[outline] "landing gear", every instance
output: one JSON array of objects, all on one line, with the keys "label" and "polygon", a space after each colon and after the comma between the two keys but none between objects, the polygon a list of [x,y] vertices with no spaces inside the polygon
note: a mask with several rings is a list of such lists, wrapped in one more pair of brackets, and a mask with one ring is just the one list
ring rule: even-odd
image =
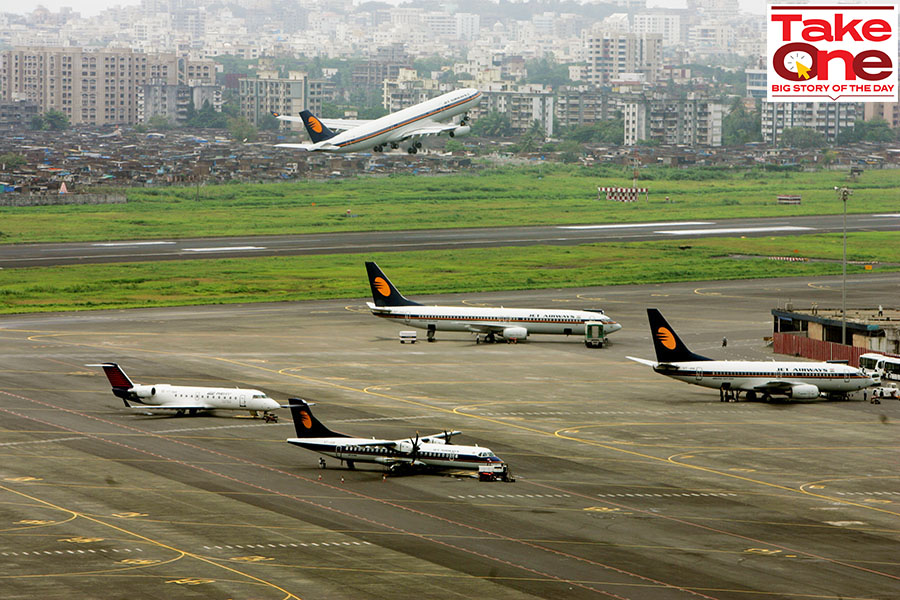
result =
[{"label": "landing gear", "polygon": [[434,324],[429,324],[427,328],[427,341],[430,342],[435,342],[435,334],[436,328]]},{"label": "landing gear", "polygon": [[750,402],[756,401],[757,397],[757,396],[755,391],[750,391],[746,392],[746,400]]},{"label": "landing gear", "polygon": [[490,332],[483,337],[479,335],[476,335],[476,343],[479,344],[481,343],[490,344],[496,343],[495,333]]},{"label": "landing gear", "polygon": [[390,144],[390,148],[394,150],[398,149],[398,144],[395,142],[391,142]]},{"label": "landing gear", "polygon": [[176,417],[180,417],[184,415],[185,414],[185,410],[183,409],[177,409],[175,415]]},{"label": "landing gear", "polygon": [[407,151],[410,154],[415,154],[418,152],[417,148],[413,145],[414,146],[410,146]]},{"label": "landing gear", "polygon": [[417,141],[413,144],[415,148],[420,149],[422,148],[422,143],[421,141]]},{"label": "landing gear", "polygon": [[739,392],[736,390],[732,390],[728,388],[719,388],[720,396],[720,402],[737,402],[739,399]]},{"label": "landing gear", "polygon": [[379,153],[383,151],[384,147],[381,145],[376,145],[373,147],[373,151]]}]

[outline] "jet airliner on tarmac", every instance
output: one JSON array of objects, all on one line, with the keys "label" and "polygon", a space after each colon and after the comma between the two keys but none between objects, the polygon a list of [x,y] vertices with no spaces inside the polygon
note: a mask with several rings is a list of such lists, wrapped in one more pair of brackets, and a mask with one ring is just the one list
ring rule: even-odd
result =
[{"label": "jet airliner on tarmac", "polygon": [[112,387],[113,394],[122,399],[127,408],[136,408],[128,402],[133,402],[148,408],[174,410],[178,416],[188,413],[193,416],[199,411],[218,409],[225,410],[248,410],[254,417],[261,411],[266,421],[277,421],[277,417],[267,412],[280,408],[280,404],[259,390],[236,388],[216,388],[181,386],[174,386],[167,384],[143,385],[135,385],[116,362],[85,365],[95,367],[102,367]]},{"label": "jet airliner on tarmac", "polygon": [[481,465],[501,464],[501,460],[489,448],[451,444],[450,439],[461,431],[451,431],[429,436],[392,440],[351,437],[328,429],[312,414],[309,403],[301,399],[293,398],[289,401],[297,438],[288,438],[286,442],[332,457],[337,458],[351,469],[355,468],[355,462],[381,464],[388,470],[394,472],[406,469],[478,469]]},{"label": "jet airliner on tarmac", "polygon": [[647,308],[652,338],[657,358],[656,362],[629,356],[626,358],[652,367],[656,372],[687,383],[720,390],[720,400],[737,399],[743,391],[747,400],[754,401],[759,393],[766,402],[774,395],[784,396],[794,399],[816,399],[823,393],[830,397],[845,397],[847,393],[873,385],[875,381],[860,370],[845,364],[824,362],[744,361],[717,361],[691,352],[656,308]]},{"label": "jet airliner on tarmac", "polygon": [[523,340],[532,333],[569,335],[574,334],[584,334],[587,322],[597,322],[602,324],[604,335],[620,330],[621,326],[600,311],[459,306],[426,306],[409,300],[402,295],[374,262],[366,262],[366,266],[374,301],[367,304],[373,315],[427,330],[428,341],[433,341],[436,330],[451,331],[466,331],[484,336],[486,342],[493,343],[498,336],[510,341]]},{"label": "jet airliner on tarmac", "polygon": [[[372,149],[378,153],[388,147],[395,150],[403,142],[410,142],[407,151],[411,154],[417,153],[422,144],[419,138],[446,133],[451,137],[465,135],[470,132],[466,112],[480,102],[482,94],[478,89],[468,88],[448,93],[374,120],[359,120],[318,118],[308,111],[302,111],[299,117],[275,115],[279,120],[303,123],[313,143],[302,144],[284,143],[276,146],[303,150],[339,153],[357,152]],[[452,122],[455,116],[463,114],[459,123]]]}]

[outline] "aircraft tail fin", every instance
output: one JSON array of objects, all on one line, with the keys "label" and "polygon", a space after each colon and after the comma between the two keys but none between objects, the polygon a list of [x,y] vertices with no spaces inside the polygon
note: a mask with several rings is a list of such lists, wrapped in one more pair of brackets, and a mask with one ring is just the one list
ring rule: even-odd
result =
[{"label": "aircraft tail fin", "polygon": [[126,407],[132,407],[127,401],[130,395],[129,390],[134,387],[134,384],[117,363],[102,363],[98,364],[90,364],[85,366],[93,366],[103,368],[111,386],[114,395],[122,399]]},{"label": "aircraft tail fin", "polygon": [[309,403],[302,399],[298,398],[290,398],[289,404],[295,428],[297,438],[337,437],[348,437],[347,435],[332,431],[323,424],[312,414]]},{"label": "aircraft tail fin", "polygon": [[366,266],[374,302],[377,307],[410,306],[420,304],[409,300],[403,296],[374,262],[366,262]]},{"label": "aircraft tail fin", "polygon": [[330,139],[337,134],[327,127],[315,116],[309,110],[302,110],[300,115],[312,142],[316,143]]},{"label": "aircraft tail fin", "polygon": [[661,363],[668,363],[694,361],[707,361],[712,359],[693,353],[688,348],[669,324],[658,309],[648,307],[647,311],[657,360]]}]

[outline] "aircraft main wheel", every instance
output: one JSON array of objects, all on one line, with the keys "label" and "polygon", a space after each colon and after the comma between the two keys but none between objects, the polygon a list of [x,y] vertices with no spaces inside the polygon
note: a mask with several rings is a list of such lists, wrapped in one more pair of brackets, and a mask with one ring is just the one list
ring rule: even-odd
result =
[{"label": "aircraft main wheel", "polygon": [[414,146],[418,149],[419,149],[423,146],[422,145],[421,141],[416,141],[414,144]]},{"label": "aircraft main wheel", "polygon": [[398,144],[393,142],[390,143],[390,148],[395,150],[398,148]]}]

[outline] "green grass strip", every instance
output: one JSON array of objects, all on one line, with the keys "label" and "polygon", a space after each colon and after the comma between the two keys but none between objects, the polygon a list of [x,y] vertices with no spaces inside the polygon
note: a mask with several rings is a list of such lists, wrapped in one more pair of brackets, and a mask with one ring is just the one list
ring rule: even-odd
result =
[{"label": "green grass strip", "polygon": [[[0,313],[14,313],[232,303],[287,301],[334,298],[367,298],[370,294],[363,261],[375,259],[407,296],[441,293],[640,284],[649,283],[799,276],[811,277],[840,274],[842,241],[839,233],[790,237],[681,240],[674,242],[606,243],[564,247],[542,246],[341,255],[145,262],[0,270]],[[900,245],[897,233],[872,232],[848,234],[848,260],[881,261],[872,272],[900,270]],[[798,256],[833,260],[837,262],[783,262],[760,259],[731,259],[730,254]],[[861,265],[849,265],[848,273],[868,273]]]},{"label": "green grass strip", "polygon": [[[631,186],[631,170],[619,167],[590,168],[548,164],[542,166],[488,170],[441,176],[360,177],[349,180],[203,186],[199,189],[191,187],[127,189],[128,204],[36,207],[0,207],[0,243],[95,241],[249,235],[269,235],[350,231],[425,229],[435,228],[714,219],[735,217],[790,216],[841,213],[842,207],[833,188],[849,184],[855,191],[847,206],[849,213],[895,211],[900,193],[900,177],[895,170],[866,171],[857,182],[849,182],[847,171],[789,172],[712,168],[679,169],[654,167],[642,169],[639,185],[650,188],[650,199],[628,204],[597,199],[597,186]],[[801,194],[802,205],[776,205],[777,195]]]}]

